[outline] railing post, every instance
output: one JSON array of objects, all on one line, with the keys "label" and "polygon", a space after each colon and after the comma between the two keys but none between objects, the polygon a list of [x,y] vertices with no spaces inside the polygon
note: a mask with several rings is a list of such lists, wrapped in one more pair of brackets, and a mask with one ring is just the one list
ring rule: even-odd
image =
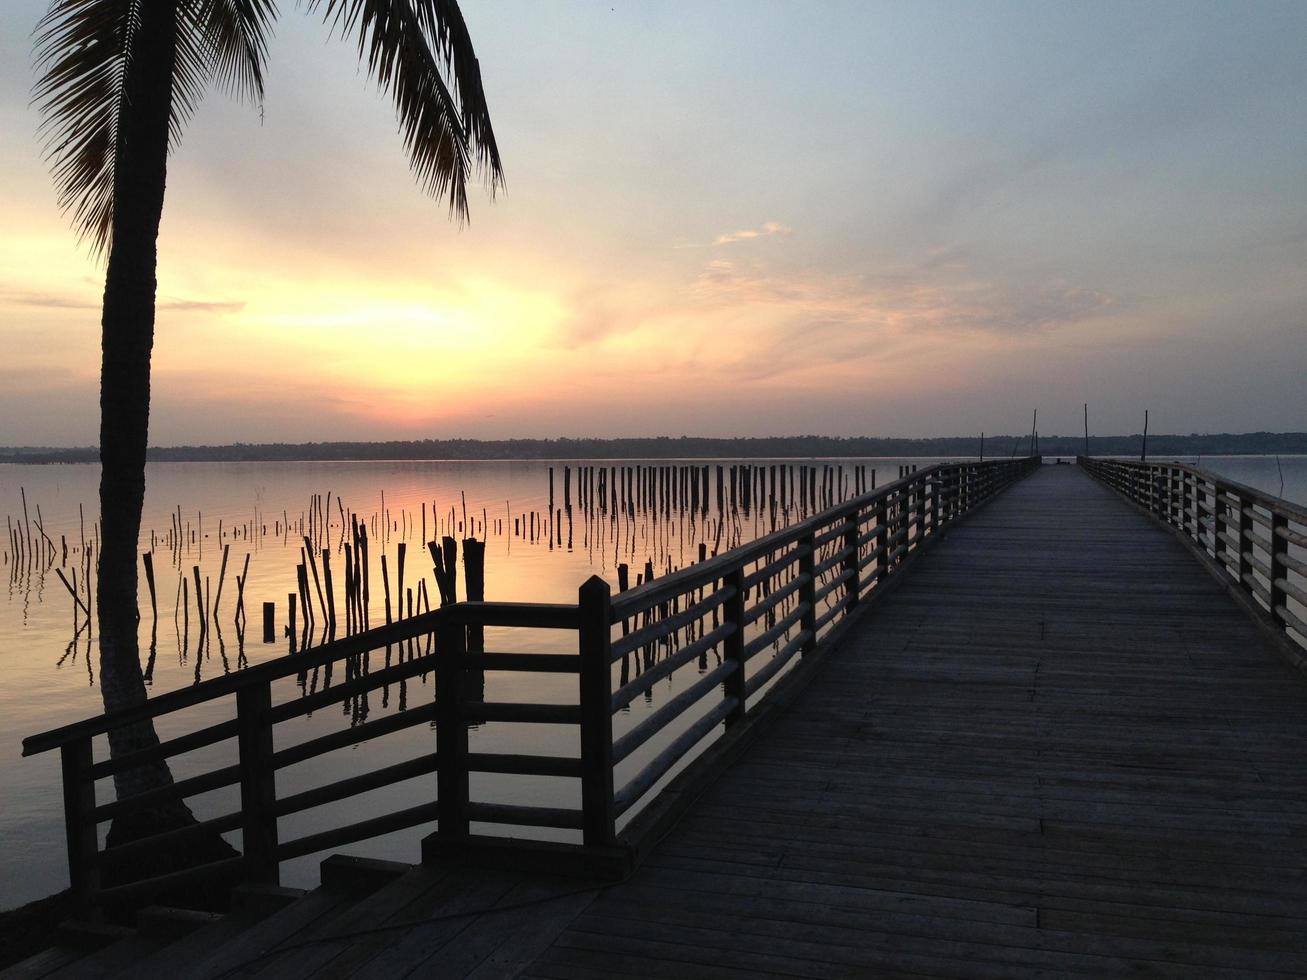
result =
[{"label": "railing post", "polygon": [[940,491],[941,487],[940,472],[937,470],[927,478],[930,488],[930,534],[936,534],[939,528],[940,514]]},{"label": "railing post", "polygon": [[578,638],[580,659],[579,695],[581,712],[581,777],[583,821],[583,840],[586,846],[612,845],[616,839],[613,777],[611,683],[611,597],[609,583],[597,576],[593,576],[580,587],[578,598],[579,620]]},{"label": "railing post", "polygon": [[888,542],[889,530],[887,526],[888,512],[885,496],[881,496],[876,503],[875,511],[876,533],[873,539],[873,544],[877,551],[877,556],[874,571],[875,583],[879,584],[887,574],[888,568]]},{"label": "railing post", "polygon": [[96,804],[93,778],[90,773],[93,764],[92,743],[90,737],[84,737],[61,746],[63,795],[70,888],[79,911],[88,912],[99,884],[97,825],[93,816]]},{"label": "railing post", "polygon": [[1199,515],[1197,508],[1197,489],[1192,472],[1183,469],[1182,474],[1184,486],[1183,500],[1185,512],[1185,519],[1187,523],[1186,532],[1191,538],[1198,539]]},{"label": "railing post", "polygon": [[745,661],[744,656],[745,606],[744,569],[741,564],[728,572],[724,580],[725,587],[734,591],[724,604],[725,623],[734,624],[735,628],[725,639],[723,645],[725,659],[736,662],[737,668],[724,682],[725,696],[737,698],[737,706],[726,716],[725,723],[727,729],[742,720],[746,713]]},{"label": "railing post", "polygon": [[1214,483],[1212,507],[1213,517],[1215,558],[1224,571],[1228,573],[1228,545],[1224,537],[1227,532],[1227,523],[1226,518],[1228,507],[1223,498],[1223,492],[1219,483]]},{"label": "railing post", "polygon": [[1238,548],[1238,575],[1240,588],[1252,593],[1252,589],[1247,580],[1253,573],[1251,558],[1253,523],[1252,517],[1246,512],[1247,504],[1241,494],[1237,499],[1237,504],[1239,521]]},{"label": "railing post", "polygon": [[806,606],[801,618],[801,629],[809,634],[807,640],[802,644],[801,653],[806,656],[816,648],[816,603],[815,594],[816,590],[814,533],[810,532],[799,538],[799,546],[803,553],[799,556],[799,574],[807,576],[806,581],[801,584],[799,591],[799,600]]},{"label": "railing post", "polygon": [[467,720],[465,686],[462,681],[467,643],[467,626],[447,615],[437,626],[436,670],[436,722],[438,837],[449,842],[469,835],[469,789]]},{"label": "railing post", "polygon": [[1275,621],[1283,627],[1286,623],[1285,616],[1276,610],[1282,607],[1287,607],[1287,596],[1282,584],[1287,580],[1288,571],[1285,560],[1288,552],[1288,539],[1280,533],[1288,531],[1288,518],[1272,508],[1269,542],[1269,564],[1270,572],[1269,593],[1270,614]]},{"label": "railing post", "polygon": [[272,723],[269,716],[271,708],[271,682],[266,681],[239,689],[236,695],[242,824],[245,876],[248,881],[270,884],[279,883],[278,838]]},{"label": "railing post", "polygon": [[[926,530],[926,500],[925,489],[927,480],[924,476],[914,481],[915,499],[916,546],[919,547],[923,544]],[[913,537],[909,533],[909,538]]]},{"label": "railing post", "polygon": [[845,584],[845,591],[849,604],[845,616],[858,602],[860,593],[859,558],[857,542],[859,535],[859,512],[855,510],[846,516],[843,546],[847,553],[842,564],[842,571],[848,575]]}]

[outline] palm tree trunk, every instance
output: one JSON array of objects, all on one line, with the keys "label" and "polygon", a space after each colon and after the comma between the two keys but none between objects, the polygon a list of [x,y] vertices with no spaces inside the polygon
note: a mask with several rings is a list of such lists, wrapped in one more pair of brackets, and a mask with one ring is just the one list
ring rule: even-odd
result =
[{"label": "palm tree trunk", "polygon": [[[98,597],[102,697],[107,712],[133,706],[147,697],[139,663],[136,556],[143,503],[150,392],[150,368],[155,316],[157,241],[165,188],[172,78],[176,52],[177,0],[142,0],[140,27],[129,59],[115,155],[113,232],[108,263],[102,315],[100,542]],[[114,777],[119,799],[172,782],[166,763],[121,772]],[[152,725],[148,722],[109,732],[110,751],[114,757],[159,743]],[[110,837],[123,837],[123,829],[116,824]]]},{"label": "palm tree trunk", "polygon": [[[146,691],[139,658],[136,559],[144,495],[150,397],[150,368],[155,320],[157,241],[165,190],[173,80],[176,60],[179,0],[140,0],[140,27],[128,63],[115,157],[113,233],[107,269],[102,320],[101,431],[101,544],[98,595],[102,698],[108,712],[144,702]],[[190,842],[182,848],[164,848],[122,864],[112,861],[113,845],[195,822],[191,811],[181,800],[115,819],[109,831],[103,882],[136,880],[232,856],[237,853],[217,834]],[[167,762],[161,761],[114,774],[118,800],[173,783]],[[108,732],[110,752],[114,758],[160,743],[149,721]],[[178,901],[221,901],[221,892],[211,896],[192,890]]]}]

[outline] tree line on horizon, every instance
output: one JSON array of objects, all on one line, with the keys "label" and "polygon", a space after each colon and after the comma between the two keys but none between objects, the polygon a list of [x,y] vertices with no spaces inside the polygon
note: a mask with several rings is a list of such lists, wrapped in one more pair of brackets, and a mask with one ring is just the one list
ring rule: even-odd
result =
[{"label": "tree line on horizon", "polygon": [[[204,445],[149,448],[146,459],[156,462],[221,461],[476,460],[744,458],[980,456],[981,437],[892,438],[878,437],[832,437],[808,435],[788,437],[666,437],[519,439],[496,440],[446,439]],[[1149,457],[1219,455],[1307,454],[1307,432],[1257,432],[1236,434],[1149,434]],[[98,448],[16,447],[0,452],[0,461],[15,463],[74,463],[98,461]],[[1090,436],[1088,446],[1091,455],[1139,456],[1143,435]],[[1000,458],[1031,453],[1031,436],[989,435],[984,438],[984,458]],[[1072,456],[1085,451],[1084,436],[1040,436],[1037,449],[1045,456]]]}]

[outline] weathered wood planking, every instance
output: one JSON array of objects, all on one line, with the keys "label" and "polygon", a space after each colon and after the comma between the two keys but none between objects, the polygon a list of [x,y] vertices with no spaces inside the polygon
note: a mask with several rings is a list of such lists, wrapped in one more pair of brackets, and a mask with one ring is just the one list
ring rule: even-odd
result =
[{"label": "weathered wood planking", "polygon": [[1261,633],[1171,535],[1071,467],[1047,467],[948,532],[850,634],[796,701],[694,805],[628,880],[611,885],[511,871],[421,867],[359,902],[327,887],[208,952],[198,940],[184,975],[295,977],[640,978],[873,977],[1307,977],[1307,685],[1278,659]]},{"label": "weathered wood planking", "polygon": [[538,978],[641,977],[1092,976],[1233,977],[1307,974],[1307,687],[1277,659],[1258,630],[1173,538],[1074,467],[1046,467],[955,528],[856,630],[788,714],[704,796],[627,882],[601,892],[525,974]]}]

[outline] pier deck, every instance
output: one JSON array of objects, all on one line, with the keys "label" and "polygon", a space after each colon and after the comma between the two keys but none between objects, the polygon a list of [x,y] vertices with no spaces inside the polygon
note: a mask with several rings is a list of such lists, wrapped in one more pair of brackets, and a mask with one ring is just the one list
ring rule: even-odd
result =
[{"label": "pier deck", "polygon": [[305,975],[523,977],[580,980],[793,977],[1264,977],[1307,974],[1307,683],[1279,659],[1268,640],[1175,538],[1076,468],[1048,466],[1015,485],[946,535],[854,628],[784,715],[698,801],[625,882],[601,887],[503,872],[421,870],[382,891],[320,935],[498,906],[497,911],[324,946],[301,963]]},{"label": "pier deck", "polygon": [[1173,537],[1075,467],[1044,467],[956,526],[854,630],[783,719],[708,791],[627,882],[599,893],[525,972],[532,977],[800,977],[1263,976],[1307,974],[1307,684],[1279,659],[1261,632]]},{"label": "pier deck", "polygon": [[626,880],[605,884],[512,872],[423,866],[360,894],[335,881],[242,932],[223,922],[118,967],[133,976],[398,976],[575,978],[936,977],[1307,977],[1307,682],[1278,656],[1274,644],[1172,535],[1076,467],[1046,465],[946,531],[821,660],[806,686],[694,803]]}]

